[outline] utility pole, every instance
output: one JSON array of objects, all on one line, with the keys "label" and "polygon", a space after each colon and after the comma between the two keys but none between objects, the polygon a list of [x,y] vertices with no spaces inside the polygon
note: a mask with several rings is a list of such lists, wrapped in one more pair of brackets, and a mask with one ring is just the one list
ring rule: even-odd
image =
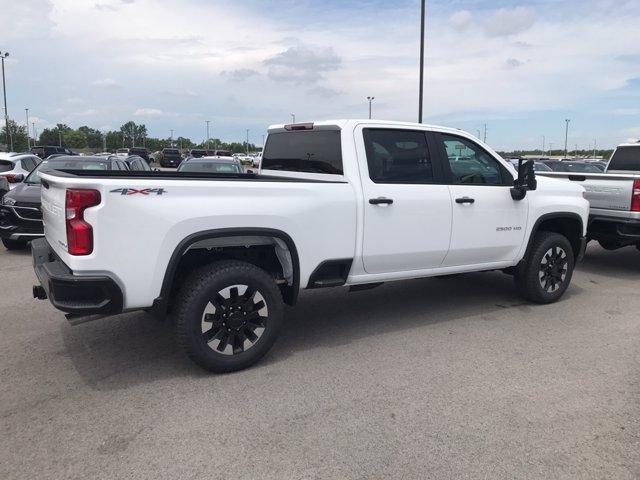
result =
[{"label": "utility pole", "polygon": [[210,149],[210,142],[209,127],[210,121],[208,120],[206,121],[207,133],[207,149]]},{"label": "utility pole", "polygon": [[35,122],[32,122],[33,134],[34,142],[34,146],[36,145],[37,135],[37,133],[35,127]]},{"label": "utility pole", "polygon": [[246,132],[247,137],[246,138],[246,152],[248,155],[249,151],[249,129],[247,129]]},{"label": "utility pole", "polygon": [[290,114],[292,118],[292,123],[295,123],[295,114],[292,113]]},{"label": "utility pole", "polygon": [[3,54],[0,51],[0,57],[2,65],[2,74],[3,86],[4,104],[5,118],[7,146],[9,147],[9,151],[13,151],[13,144],[12,137],[10,134],[9,123],[8,119],[9,119],[7,107],[6,89],[6,85],[4,63],[4,61],[9,55],[8,51]]},{"label": "utility pole", "polygon": [[568,132],[568,128],[570,120],[571,119],[565,119],[566,124],[565,137],[565,152],[564,157],[567,158],[567,146]]},{"label": "utility pole", "polygon": [[31,146],[30,140],[29,129],[29,118],[28,113],[29,109],[27,108],[25,108],[26,114],[26,123],[27,143],[27,149],[30,150]]},{"label": "utility pole", "polygon": [[424,40],[425,18],[425,0],[421,0],[421,15],[420,38],[420,62],[419,85],[419,104],[418,123],[422,123],[423,103],[423,94],[424,72]]},{"label": "utility pole", "polygon": [[485,142],[486,144],[487,132],[487,125],[485,122],[484,127],[484,133],[483,142]]},{"label": "utility pole", "polygon": [[545,151],[545,137],[543,134],[542,139],[542,154],[544,157]]},{"label": "utility pole", "polygon": [[367,118],[371,119],[372,117],[371,113],[372,105],[372,101],[376,98],[372,96],[368,96],[367,99],[369,102],[369,117]]}]

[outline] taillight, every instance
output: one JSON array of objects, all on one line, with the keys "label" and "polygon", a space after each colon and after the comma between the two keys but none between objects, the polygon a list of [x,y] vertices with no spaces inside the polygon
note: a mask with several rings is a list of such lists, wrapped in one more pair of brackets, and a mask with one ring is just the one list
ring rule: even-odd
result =
[{"label": "taillight", "polygon": [[631,207],[631,211],[639,212],[640,210],[640,179],[636,178],[637,179],[634,179],[632,196]]},{"label": "taillight", "polygon": [[312,122],[308,123],[288,124],[284,125],[285,130],[289,131],[304,130],[313,130],[314,124]]},{"label": "taillight", "polygon": [[99,191],[90,189],[68,189],[66,192],[66,225],[68,252],[72,255],[87,255],[92,253],[93,249],[93,227],[84,220],[84,213],[85,209],[99,204],[101,200],[101,196]]},{"label": "taillight", "polygon": [[8,174],[7,173],[6,178],[9,183],[19,183],[19,181],[17,181],[14,174]]}]

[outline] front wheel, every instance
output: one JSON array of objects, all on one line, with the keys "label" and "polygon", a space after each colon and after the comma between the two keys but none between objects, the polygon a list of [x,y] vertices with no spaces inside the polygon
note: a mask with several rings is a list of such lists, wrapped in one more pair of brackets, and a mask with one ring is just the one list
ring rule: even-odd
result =
[{"label": "front wheel", "polygon": [[257,362],[273,345],[282,327],[284,307],[280,291],[272,278],[264,270],[245,262],[229,260],[216,262],[193,272],[186,281],[179,295],[176,312],[176,332],[178,343],[189,358],[204,369],[220,373],[241,370]]},{"label": "front wheel", "polygon": [[536,236],[528,256],[519,267],[514,277],[517,289],[523,297],[533,302],[543,304],[555,302],[563,295],[571,281],[574,265],[574,258],[572,248],[567,238],[560,234],[552,232],[540,232]]}]

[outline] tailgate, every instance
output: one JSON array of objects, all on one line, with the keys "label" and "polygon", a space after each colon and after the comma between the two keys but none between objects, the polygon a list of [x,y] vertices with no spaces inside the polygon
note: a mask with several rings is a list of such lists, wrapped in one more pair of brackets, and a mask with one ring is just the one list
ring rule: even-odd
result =
[{"label": "tailgate", "polygon": [[548,172],[536,171],[536,175],[546,176],[556,178],[568,180],[583,186],[586,191],[586,197],[590,203],[590,208],[597,209],[625,211],[630,211],[633,189],[634,175],[622,175],[602,173],[601,174],[560,172]]},{"label": "tailgate", "polygon": [[67,239],[65,213],[66,186],[62,184],[58,178],[43,173],[41,193],[43,220],[45,235],[50,245],[62,258],[66,258],[67,254]]}]

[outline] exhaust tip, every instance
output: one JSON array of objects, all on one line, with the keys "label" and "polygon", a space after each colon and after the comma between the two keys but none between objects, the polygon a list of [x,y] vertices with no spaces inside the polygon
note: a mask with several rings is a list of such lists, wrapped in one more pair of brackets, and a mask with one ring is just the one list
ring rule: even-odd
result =
[{"label": "exhaust tip", "polygon": [[40,285],[34,285],[32,289],[33,297],[39,299],[47,299],[47,295],[45,289]]}]

